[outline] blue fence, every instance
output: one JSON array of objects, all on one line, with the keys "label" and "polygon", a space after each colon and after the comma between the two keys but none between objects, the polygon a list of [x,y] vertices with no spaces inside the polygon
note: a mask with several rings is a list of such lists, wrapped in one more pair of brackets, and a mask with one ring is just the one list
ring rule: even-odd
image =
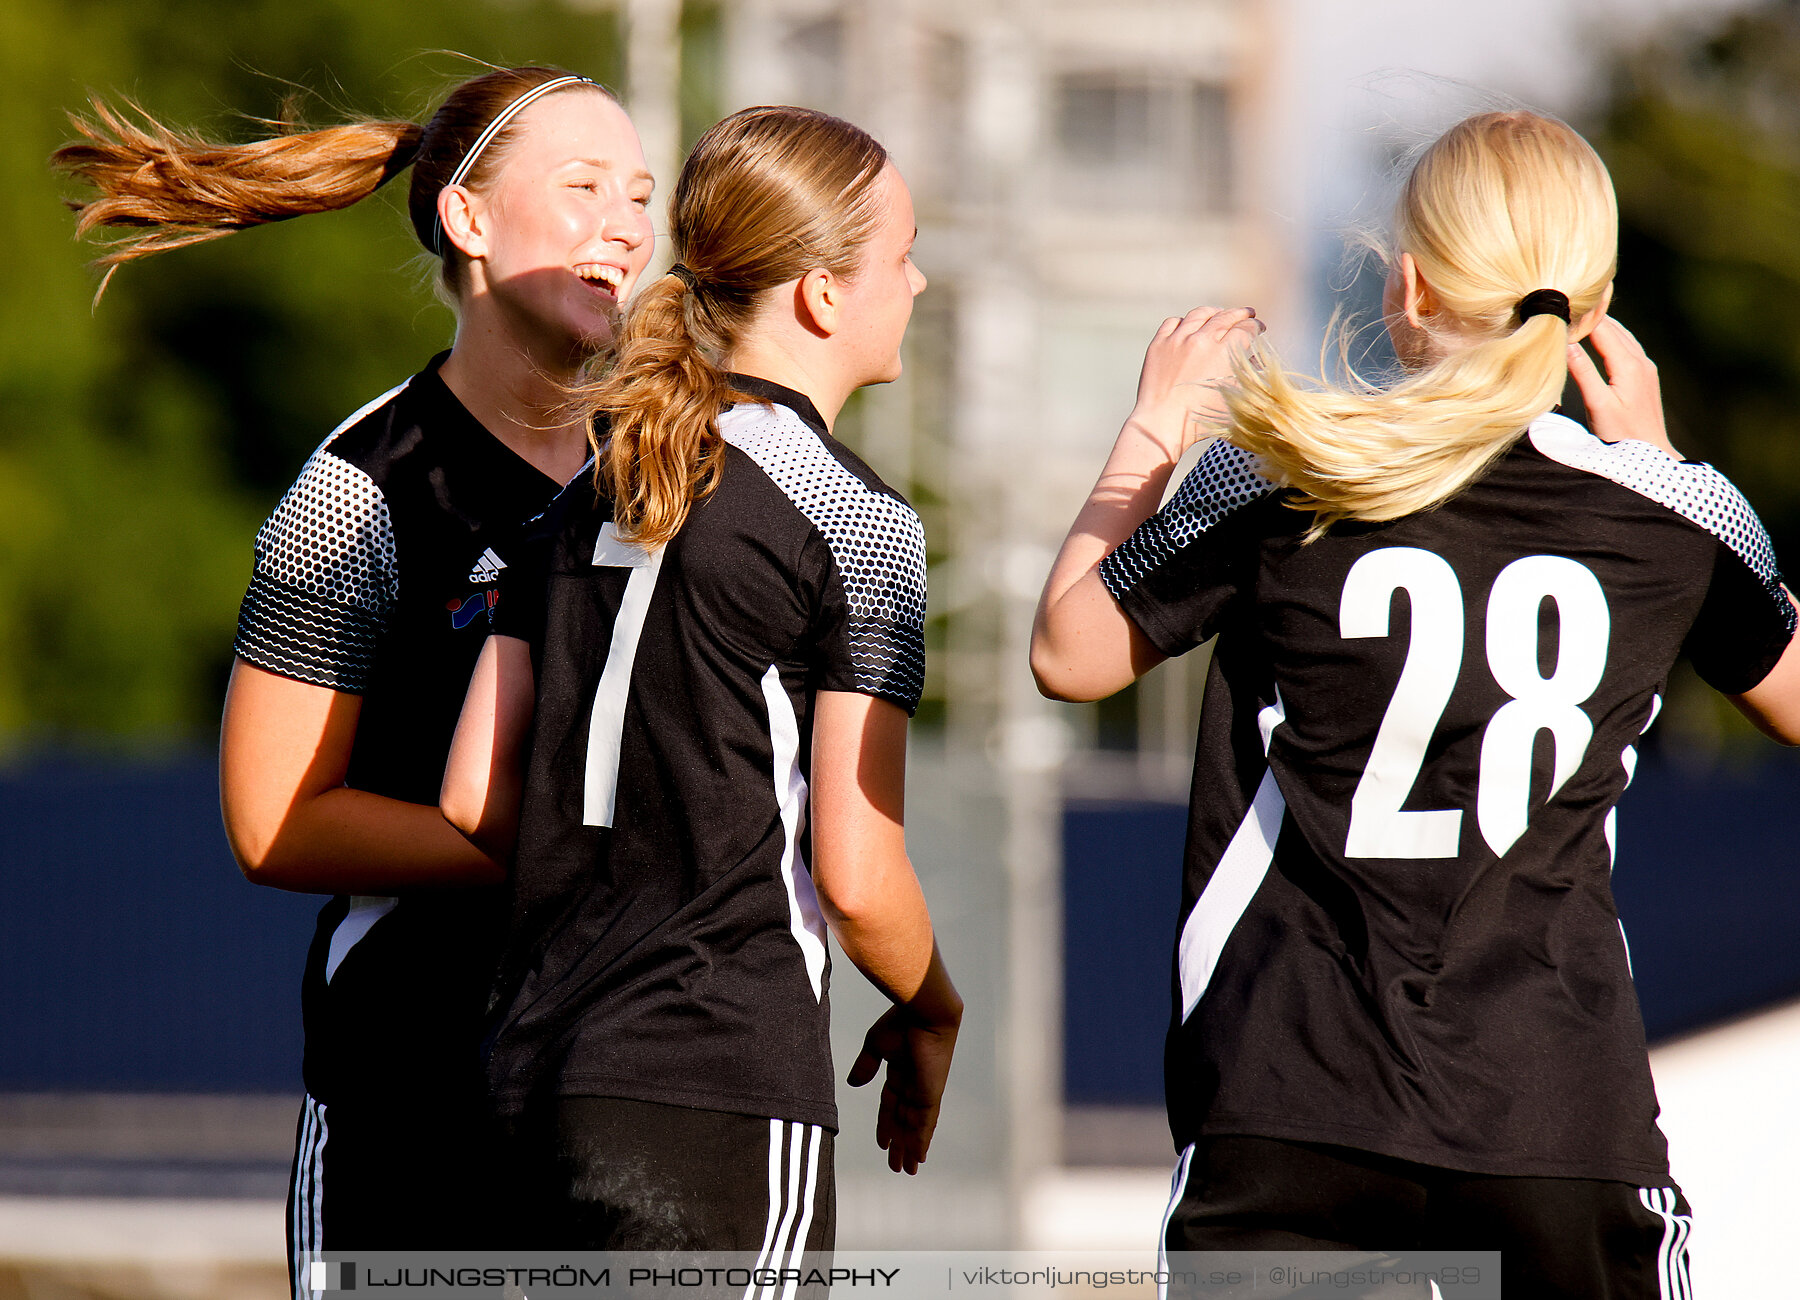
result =
[{"label": "blue fence", "polygon": [[251,886],[239,874],[224,841],[218,814],[216,772],[210,758],[192,758],[151,767],[100,766],[54,760],[0,779],[0,830],[6,843],[6,904],[0,922],[0,1091],[300,1091],[299,973],[319,900]]},{"label": "blue fence", "polygon": [[[7,897],[0,928],[0,1090],[299,1091],[298,977],[318,900],[250,886],[236,872],[219,829],[213,766],[204,756],[153,767],[122,768],[57,761],[0,777],[0,828],[5,828]],[[1621,808],[1617,890],[1650,1034],[1664,1037],[1800,993],[1800,889],[1795,882],[1800,760],[1779,753],[1753,771],[1696,773],[1646,758]],[[1185,810],[1169,803],[1073,803],[1065,812],[1066,1095],[1074,1103],[1157,1103]]]}]

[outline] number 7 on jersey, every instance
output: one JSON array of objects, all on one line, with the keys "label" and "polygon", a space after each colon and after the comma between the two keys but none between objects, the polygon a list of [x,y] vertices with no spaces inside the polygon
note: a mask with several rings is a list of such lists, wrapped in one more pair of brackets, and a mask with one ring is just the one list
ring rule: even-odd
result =
[{"label": "number 7 on jersey", "polygon": [[649,550],[620,538],[613,523],[603,523],[592,562],[595,567],[622,567],[630,570],[612,632],[607,658],[598,684],[590,721],[584,782],[583,821],[585,825],[611,827],[614,820],[623,723],[636,653],[664,554],[664,548]]}]

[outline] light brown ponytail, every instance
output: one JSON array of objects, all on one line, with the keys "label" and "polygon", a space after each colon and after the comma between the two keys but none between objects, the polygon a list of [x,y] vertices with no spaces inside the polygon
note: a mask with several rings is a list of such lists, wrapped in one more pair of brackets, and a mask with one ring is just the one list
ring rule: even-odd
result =
[{"label": "light brown ponytail", "polygon": [[707,358],[722,355],[728,348],[682,281],[669,274],[642,290],[633,305],[615,368],[586,393],[589,409],[606,414],[611,431],[606,446],[596,448],[596,482],[613,497],[615,525],[622,535],[652,547],[665,543],[680,529],[691,503],[713,490],[723,461],[724,444],[717,432],[717,416],[733,397],[727,373]]},{"label": "light brown ponytail", "polygon": [[1553,314],[1521,320],[1520,301],[1540,289],[1560,292],[1574,321],[1605,303],[1616,265],[1617,213],[1610,178],[1591,147],[1566,125],[1534,113],[1487,113],[1457,123],[1424,153],[1405,185],[1395,216],[1394,249],[1412,255],[1437,307],[1423,322],[1438,359],[1390,387],[1302,385],[1267,352],[1240,359],[1228,397],[1230,441],[1256,454],[1271,477],[1289,489],[1290,503],[1315,515],[1314,536],[1337,519],[1390,520],[1433,507],[1459,491],[1511,445],[1532,420],[1551,409],[1564,387],[1570,326]]},{"label": "light brown ponytail", "polygon": [[606,416],[610,435],[596,450],[596,483],[612,497],[615,523],[621,535],[653,548],[665,543],[681,528],[692,505],[714,488],[725,457],[716,418],[734,395],[722,363],[753,328],[767,291],[821,267],[849,279],[876,221],[872,195],[888,154],[871,136],[846,121],[808,109],[759,106],[727,117],[701,136],[685,164],[669,205],[670,236],[679,268],[640,293],[619,336],[617,360],[608,371],[576,387],[577,409]]},{"label": "light brown ponytail", "polygon": [[94,186],[100,198],[69,204],[79,215],[77,234],[84,237],[103,227],[136,231],[111,245],[96,263],[109,271],[129,261],[222,236],[247,227],[350,206],[365,197],[414,160],[423,130],[412,122],[372,120],[237,145],[219,145],[162,124],[135,108],[142,125],[97,98],[92,100],[93,118],[72,117],[85,142],[64,145],[52,155],[53,166]]},{"label": "light brown ponytail", "polygon": [[[408,210],[416,234],[426,250],[444,256],[443,281],[454,289],[459,277],[459,259],[434,247],[437,196],[482,132],[514,101],[534,87],[570,75],[560,69],[536,66],[492,71],[457,86],[427,123],[370,119],[309,131],[291,130],[272,138],[241,144],[221,144],[163,124],[133,104],[126,113],[95,97],[92,117],[70,116],[82,138],[55,151],[51,166],[96,188],[99,197],[69,204],[79,215],[77,235],[88,236],[103,228],[129,231],[95,261],[110,274],[127,262],[253,226],[352,206],[410,165],[413,171]],[[510,121],[486,146],[463,183],[479,191],[502,165],[515,128]],[[584,80],[567,89],[611,93]]]}]

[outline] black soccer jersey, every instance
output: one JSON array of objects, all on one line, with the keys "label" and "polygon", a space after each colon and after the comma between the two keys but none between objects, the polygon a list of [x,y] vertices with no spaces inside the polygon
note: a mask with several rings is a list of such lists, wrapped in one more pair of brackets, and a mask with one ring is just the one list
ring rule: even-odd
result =
[{"label": "black soccer jersey", "polygon": [[1738,693],[1760,682],[1788,644],[1796,622],[1761,524],[1733,486],[1706,464],[1678,464],[1644,443],[1605,444],[1559,414],[1542,417],[1488,473],[1441,507],[1383,525],[1341,523],[1307,545],[1310,516],[1286,507],[1240,449],[1216,441],[1168,504],[1102,563],[1101,579],[1161,651],[1177,655],[1218,634],[1198,739],[1166,1073],[1176,1145],[1223,1133],[1333,1143],[1477,1173],[1618,1179],[1645,1185],[1668,1176],[1625,939],[1610,895],[1615,808],[1679,651],[1719,690]]},{"label": "black soccer jersey", "polygon": [[[235,652],[258,668],[363,697],[346,784],[404,801],[436,806],[450,740],[489,621],[499,570],[491,547],[544,507],[559,485],[495,439],[461,404],[439,378],[442,355],[418,375],[354,414],[318,448],[257,536],[255,570],[241,612]],[[453,1078],[478,1081],[480,1029],[506,913],[504,888],[419,890],[403,898],[335,898],[322,909],[303,980],[306,1091],[327,1104],[349,1099],[409,1099],[442,1089]]]},{"label": "black soccer jersey", "polygon": [[719,417],[726,455],[721,478],[667,545],[653,551],[622,541],[585,477],[565,490],[528,546],[508,555],[495,631],[529,640],[539,669],[534,731],[522,806],[513,913],[489,1066],[490,1085],[506,1111],[551,1095],[608,1096],[837,1126],[828,1037],[829,967],[825,929],[808,872],[808,797],[813,699],[819,690],[863,692],[914,710],[923,686],[924,543],[916,513],[828,432],[805,396],[740,375],[738,389],[774,404],[741,403]]}]

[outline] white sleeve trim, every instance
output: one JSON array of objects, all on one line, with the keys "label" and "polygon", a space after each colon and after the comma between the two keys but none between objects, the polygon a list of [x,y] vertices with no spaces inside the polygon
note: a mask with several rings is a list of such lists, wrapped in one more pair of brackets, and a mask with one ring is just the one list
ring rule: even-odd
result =
[{"label": "white sleeve trim", "polygon": [[328,445],[317,450],[259,532],[256,541],[256,567],[258,575],[333,602],[355,607],[383,620],[399,594],[392,517],[385,496],[367,473],[337,456]]},{"label": "white sleeve trim", "polygon": [[1168,503],[1102,561],[1098,573],[1112,595],[1120,599],[1153,571],[1234,512],[1273,491],[1276,486],[1257,472],[1253,455],[1219,437],[1208,446]]},{"label": "white sleeve trim", "polygon": [[1792,609],[1781,589],[1781,579],[1772,543],[1758,516],[1736,486],[1713,466],[1699,462],[1679,462],[1651,444],[1635,441],[1605,442],[1571,418],[1550,412],[1534,421],[1527,432],[1533,447],[1550,460],[1605,478],[1676,512],[1726,545],[1745,563],[1784,608]]},{"label": "white sleeve trim", "polygon": [[873,488],[843,465],[806,423],[785,407],[747,403],[734,407],[719,418],[720,435],[751,458],[823,536],[835,562],[850,610],[849,651],[858,689],[899,703],[910,713],[917,706],[925,684],[923,628],[926,605],[926,549],[922,524],[913,509],[899,497]]}]

